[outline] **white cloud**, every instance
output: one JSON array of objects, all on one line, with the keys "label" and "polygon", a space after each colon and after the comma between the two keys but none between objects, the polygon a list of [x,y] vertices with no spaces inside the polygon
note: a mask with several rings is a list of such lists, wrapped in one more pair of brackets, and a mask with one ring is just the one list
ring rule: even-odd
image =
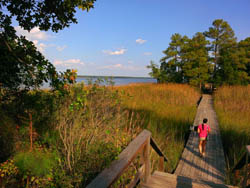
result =
[{"label": "white cloud", "polygon": [[47,46],[47,45],[43,43],[39,43],[39,41],[37,40],[33,40],[33,42],[36,47],[40,52],[44,53],[45,49]]},{"label": "white cloud", "polygon": [[46,48],[49,47],[45,44],[40,42],[41,40],[45,41],[52,37],[52,36],[43,31],[42,31],[37,27],[33,28],[29,33],[27,30],[25,30],[19,26],[16,26],[15,29],[17,31],[17,35],[21,35],[25,36],[28,40],[32,41],[37,48],[41,53],[44,53]]},{"label": "white cloud", "polygon": [[38,27],[33,28],[29,33],[27,30],[25,30],[19,26],[16,26],[15,29],[16,30],[18,35],[22,35],[26,37],[27,39],[32,41],[35,40],[47,40],[52,37],[52,36],[45,32],[40,30]]},{"label": "white cloud", "polygon": [[64,50],[64,49],[68,47],[65,45],[62,46],[57,46],[56,49],[60,52]]},{"label": "white cloud", "polygon": [[120,55],[124,54],[127,50],[128,49],[123,49],[125,48],[118,50],[114,51],[108,50],[103,50],[103,53],[110,55]]},{"label": "white cloud", "polygon": [[145,43],[147,41],[145,40],[144,40],[140,38],[136,40],[136,43],[141,44]]},{"label": "white cloud", "polygon": [[153,54],[150,52],[144,52],[143,55],[147,56],[151,56]]},{"label": "white cloud", "polygon": [[56,65],[60,65],[68,67],[78,65],[85,65],[84,62],[83,62],[79,59],[70,59],[66,60],[56,60],[53,62],[55,66]]},{"label": "white cloud", "polygon": [[83,65],[84,63],[79,59],[68,59],[70,60],[66,60],[65,63],[75,64],[79,64]]}]

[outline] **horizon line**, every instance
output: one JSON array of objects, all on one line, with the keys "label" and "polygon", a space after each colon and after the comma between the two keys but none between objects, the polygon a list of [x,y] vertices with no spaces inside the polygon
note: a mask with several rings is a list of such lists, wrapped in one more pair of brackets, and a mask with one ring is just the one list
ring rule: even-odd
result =
[{"label": "horizon line", "polygon": [[96,77],[111,78],[149,78],[156,79],[151,77],[147,77],[139,76],[141,77],[133,76],[104,76],[90,75],[77,75],[77,77],[91,77],[95,78]]}]

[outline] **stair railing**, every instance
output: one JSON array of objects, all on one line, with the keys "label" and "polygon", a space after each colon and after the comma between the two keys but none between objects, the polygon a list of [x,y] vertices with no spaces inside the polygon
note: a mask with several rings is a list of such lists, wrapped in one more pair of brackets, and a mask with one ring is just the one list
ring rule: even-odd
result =
[{"label": "stair railing", "polygon": [[241,158],[231,171],[231,172],[235,172],[235,170],[242,169],[243,167],[245,168],[244,171],[244,178],[242,183],[242,187],[245,188],[247,185],[247,181],[249,177],[248,176],[248,165],[250,162],[250,145],[247,145],[246,148],[246,153],[245,151]]},{"label": "stair railing", "polygon": [[137,185],[141,180],[146,183],[151,176],[150,153],[150,145],[154,150],[160,157],[158,170],[163,172],[164,166],[164,162],[167,162],[168,160],[163,153],[151,136],[151,132],[147,130],[143,130],[121,153],[118,157],[118,159],[112,162],[110,166],[102,171],[86,188],[105,188],[110,186],[118,179],[134,160],[139,154],[142,159],[142,165],[135,176],[135,177],[130,183],[128,187],[133,187]]}]

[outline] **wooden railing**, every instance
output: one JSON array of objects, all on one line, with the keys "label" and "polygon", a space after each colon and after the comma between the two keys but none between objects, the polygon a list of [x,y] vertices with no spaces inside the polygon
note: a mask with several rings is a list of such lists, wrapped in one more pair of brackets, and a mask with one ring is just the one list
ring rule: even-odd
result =
[{"label": "wooden railing", "polygon": [[248,176],[248,165],[250,162],[250,145],[249,145],[247,146],[246,147],[246,151],[243,155],[239,161],[234,167],[232,170],[232,172],[235,172],[235,170],[242,169],[243,167],[245,168],[244,171],[245,171],[244,174],[244,178],[242,183],[242,187],[245,188],[247,185],[247,181],[249,177]]},{"label": "wooden railing", "polygon": [[142,180],[146,183],[151,175],[150,155],[150,145],[160,157],[159,164],[159,171],[163,171],[164,167],[164,162],[168,161],[156,143],[151,136],[151,132],[147,130],[143,130],[122,152],[118,157],[118,160],[112,162],[110,166],[102,171],[86,188],[105,188],[111,186],[123,173],[138,155],[140,155],[142,159],[142,165],[135,176],[134,180],[131,181],[128,187],[133,187],[138,184],[138,182]]}]

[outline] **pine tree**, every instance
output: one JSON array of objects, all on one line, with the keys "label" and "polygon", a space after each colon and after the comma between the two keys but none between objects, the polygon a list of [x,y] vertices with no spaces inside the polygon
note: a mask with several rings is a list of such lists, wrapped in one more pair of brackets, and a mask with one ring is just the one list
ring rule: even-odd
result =
[{"label": "pine tree", "polygon": [[237,43],[227,48],[224,48],[220,50],[220,57],[219,59],[220,69],[218,69],[215,79],[215,82],[219,84],[239,85],[244,85],[249,83],[250,79],[249,71],[250,63],[250,38],[240,41],[237,45]]},{"label": "pine tree", "polygon": [[177,33],[173,35],[172,34],[171,41],[168,48],[164,51],[162,52],[166,55],[160,60],[161,64],[160,68],[161,70],[163,72],[161,73],[166,75],[166,81],[169,82],[173,82],[182,83],[183,81],[183,73],[182,68],[183,64],[182,59],[182,49],[184,45],[188,40],[188,38],[187,36],[183,36],[183,37],[179,34]]},{"label": "pine tree", "polygon": [[195,34],[195,36],[191,39],[190,39],[183,49],[183,53],[182,57],[183,61],[183,71],[184,77],[187,81],[189,83],[192,85],[198,86],[201,88],[209,79],[212,66],[208,62],[208,52],[206,47],[209,42],[202,33],[199,32]]},{"label": "pine tree", "polygon": [[213,21],[212,27],[210,27],[208,31],[204,32],[204,35],[210,39],[211,40],[210,51],[212,52],[211,55],[211,60],[214,64],[214,78],[215,76],[215,75],[220,66],[219,64],[220,52],[223,48],[227,48],[230,46],[234,45],[236,41],[236,37],[234,36],[234,32],[229,24],[225,21],[221,19],[218,19]]}]

